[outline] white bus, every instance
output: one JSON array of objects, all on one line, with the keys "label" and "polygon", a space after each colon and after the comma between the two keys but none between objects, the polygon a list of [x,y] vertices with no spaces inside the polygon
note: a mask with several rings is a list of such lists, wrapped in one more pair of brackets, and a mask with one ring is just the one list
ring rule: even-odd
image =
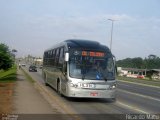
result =
[{"label": "white bus", "polygon": [[89,98],[109,98],[114,99],[116,98],[116,94],[115,65],[115,61],[113,56],[111,52],[108,47],[102,45],[98,42],[94,41],[86,40],[71,39],[63,42],[59,44],[44,51],[43,62],[43,66],[42,73],[46,85],[50,85],[52,87],[60,94],[68,97]]}]

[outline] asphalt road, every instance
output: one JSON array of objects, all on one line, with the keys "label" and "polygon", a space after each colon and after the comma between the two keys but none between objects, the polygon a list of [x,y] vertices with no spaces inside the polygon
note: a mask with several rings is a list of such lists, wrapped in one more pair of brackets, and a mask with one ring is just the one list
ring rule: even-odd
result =
[{"label": "asphalt road", "polygon": [[69,114],[80,114],[80,116],[89,118],[90,116],[93,120],[95,118],[94,115],[97,114],[101,114],[102,119],[104,114],[104,116],[107,114],[126,114],[124,115],[137,113],[138,114],[159,114],[160,116],[160,88],[158,88],[146,86],[124,82],[118,81],[117,97],[117,101],[115,102],[111,102],[110,100],[104,99],[72,99],[64,97],[59,96],[54,89],[45,86],[44,83],[43,79],[41,75],[41,69],[38,69],[38,72],[28,72],[28,68],[24,69],[32,76],[32,78],[39,82],[39,83],[45,87],[50,94],[58,101],[59,106],[65,111]]},{"label": "asphalt road", "polygon": [[119,100],[123,101],[128,104],[131,104],[148,113],[160,113],[160,88],[155,87],[143,86],[141,85],[128,83],[119,81],[118,84],[118,95]]}]

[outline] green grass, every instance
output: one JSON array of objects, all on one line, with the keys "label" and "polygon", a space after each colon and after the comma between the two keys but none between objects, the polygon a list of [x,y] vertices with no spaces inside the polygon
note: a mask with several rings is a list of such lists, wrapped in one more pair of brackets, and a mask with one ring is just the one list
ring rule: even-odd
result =
[{"label": "green grass", "polygon": [[160,88],[160,80],[156,80],[146,79],[140,79],[134,78],[124,77],[118,76],[117,79],[120,80],[132,82],[145,84],[155,86],[159,86]]},{"label": "green grass", "polygon": [[13,67],[6,71],[2,70],[0,70],[0,82],[12,82],[16,81],[17,77],[16,79],[17,75],[17,71],[16,73],[17,69],[16,66],[13,66]]}]

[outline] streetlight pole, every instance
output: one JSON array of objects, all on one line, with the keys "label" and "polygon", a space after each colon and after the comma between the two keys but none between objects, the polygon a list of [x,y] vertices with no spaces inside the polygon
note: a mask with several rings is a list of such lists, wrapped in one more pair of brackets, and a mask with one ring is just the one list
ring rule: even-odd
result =
[{"label": "streetlight pole", "polygon": [[113,24],[115,20],[111,19],[107,19],[110,20],[112,22],[111,31],[111,37],[110,46],[110,50],[112,50],[112,42],[113,30]]}]

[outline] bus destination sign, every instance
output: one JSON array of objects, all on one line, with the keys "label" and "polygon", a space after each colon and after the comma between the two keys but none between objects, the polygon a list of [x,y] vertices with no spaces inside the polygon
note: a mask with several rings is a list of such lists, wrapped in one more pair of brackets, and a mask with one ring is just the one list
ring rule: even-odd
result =
[{"label": "bus destination sign", "polygon": [[95,57],[104,57],[105,53],[104,55],[104,52],[99,52],[87,51],[82,51],[82,56],[86,56]]}]

